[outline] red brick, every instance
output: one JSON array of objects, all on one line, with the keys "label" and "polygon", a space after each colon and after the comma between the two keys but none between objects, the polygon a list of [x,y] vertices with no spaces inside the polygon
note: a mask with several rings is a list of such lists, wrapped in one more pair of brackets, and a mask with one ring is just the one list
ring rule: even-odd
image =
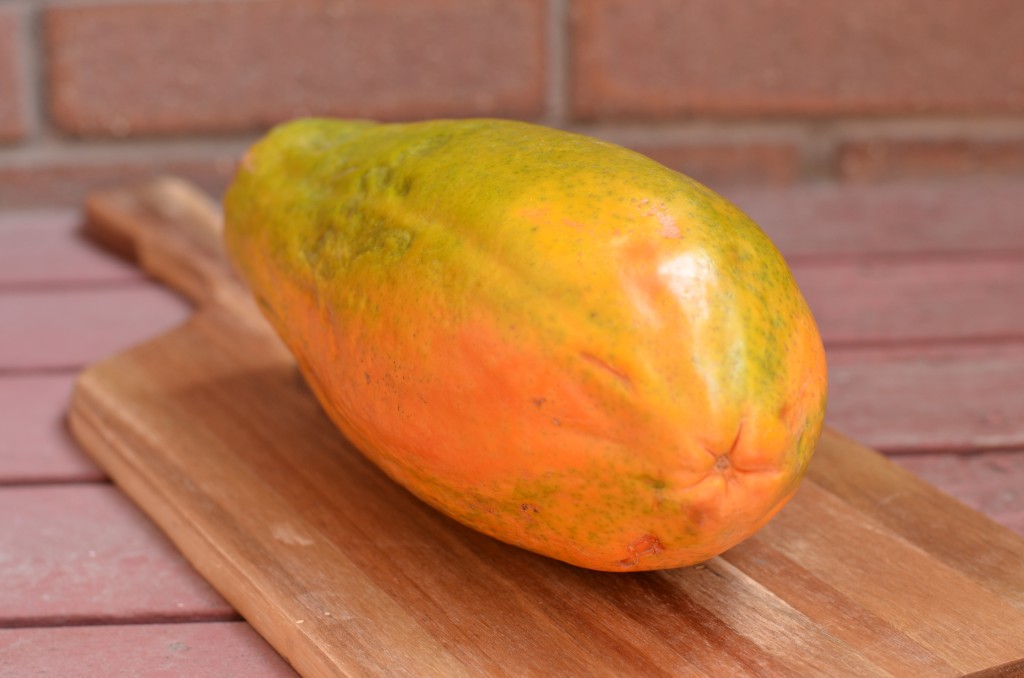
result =
[{"label": "red brick", "polygon": [[172,174],[192,181],[211,194],[218,195],[226,188],[237,160],[233,155],[226,153],[197,159],[172,159],[155,157],[147,159],[78,160],[73,154],[65,154],[65,159],[28,164],[0,165],[0,204],[7,208],[79,206],[87,193],[94,190],[141,182],[163,174]]},{"label": "red brick", "polygon": [[295,116],[322,115],[391,119],[483,115],[537,117],[544,110],[546,10],[544,0],[508,3],[497,0],[389,0],[337,3],[320,0],[257,0],[239,2],[223,1],[205,2],[76,5],[50,9],[45,16],[52,113],[61,130],[78,135],[111,136],[252,130]]},{"label": "red brick", "polygon": [[799,177],[801,160],[798,151],[793,145],[777,144],[752,144],[748,145],[683,145],[639,146],[636,150],[669,167],[685,174],[711,187],[745,184],[764,184],[778,186],[791,184]]},{"label": "red brick", "polygon": [[1013,0],[859,0],[748,0],[740,3],[715,0],[576,0],[573,5],[572,112],[580,119],[637,117],[660,118],[693,114],[759,115],[766,114],[814,115],[984,111],[1013,112],[1024,110],[1024,45],[1024,4]]},{"label": "red brick", "polygon": [[873,182],[906,179],[1007,174],[1024,174],[1024,140],[983,141],[877,140],[865,142],[849,142],[841,145],[838,154],[839,175],[842,179],[857,182]]},{"label": "red brick", "polygon": [[20,62],[17,48],[19,43],[18,32],[18,16],[9,8],[0,7],[0,142],[18,140],[25,134],[25,126],[21,114],[23,91],[19,78]]}]

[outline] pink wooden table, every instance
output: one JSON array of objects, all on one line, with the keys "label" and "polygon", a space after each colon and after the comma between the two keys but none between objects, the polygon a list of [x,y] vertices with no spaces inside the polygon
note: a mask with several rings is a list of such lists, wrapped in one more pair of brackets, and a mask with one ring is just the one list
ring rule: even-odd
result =
[{"label": "pink wooden table", "polygon": [[[144,279],[134,268],[105,254],[77,237],[78,215],[69,211],[0,212],[0,676],[49,675],[293,676],[291,669],[193,570],[73,443],[61,423],[73,378],[84,365],[166,330],[187,317],[184,302]],[[817,317],[829,350],[831,389],[829,424],[891,455],[903,466],[1024,536],[1024,191],[1018,182],[990,182],[866,188],[801,187],[782,191],[747,189],[728,193],[766,229],[789,259]]]}]

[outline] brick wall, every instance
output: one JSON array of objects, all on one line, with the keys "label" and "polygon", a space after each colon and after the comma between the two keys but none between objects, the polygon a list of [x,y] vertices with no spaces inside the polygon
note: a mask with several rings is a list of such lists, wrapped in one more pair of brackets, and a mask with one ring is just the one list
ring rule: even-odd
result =
[{"label": "brick wall", "polygon": [[0,206],[74,203],[90,188],[167,171],[185,175],[216,191],[224,185],[236,158],[255,136],[277,121],[310,114],[397,120],[444,116],[506,116],[587,132],[636,148],[717,188],[736,183],[784,184],[804,180],[861,182],[995,173],[1024,175],[1024,2],[1014,0],[456,0],[0,0]]}]

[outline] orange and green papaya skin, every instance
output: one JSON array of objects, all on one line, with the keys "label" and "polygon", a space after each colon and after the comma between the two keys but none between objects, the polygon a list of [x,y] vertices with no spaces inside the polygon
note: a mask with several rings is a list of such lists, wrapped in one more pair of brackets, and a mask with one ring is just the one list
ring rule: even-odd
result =
[{"label": "orange and green papaya skin", "polygon": [[642,156],[605,142],[528,124],[495,120],[434,121],[404,124],[306,119],[279,126],[249,150],[226,197],[226,242],[230,255],[334,423],[365,455],[398,482],[445,514],[500,540],[580,566],[606,571],[636,571],[692,565],[728,549],[761,528],[794,493],[820,436],[826,399],[826,358],[815,322],[782,257],[764,234],[739,210],[705,187]]}]

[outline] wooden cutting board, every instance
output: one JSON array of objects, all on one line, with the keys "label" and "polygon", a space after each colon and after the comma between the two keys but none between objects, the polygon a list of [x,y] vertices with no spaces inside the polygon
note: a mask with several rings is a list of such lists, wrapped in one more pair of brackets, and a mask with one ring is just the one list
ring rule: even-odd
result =
[{"label": "wooden cutting board", "polygon": [[1024,671],[1024,540],[928,486],[865,447],[827,430],[797,497],[760,534],[701,566],[651,573],[613,574],[583,570],[499,543],[441,516],[385,477],[341,437],[319,408],[292,361],[231,273],[220,249],[216,206],[190,186],[166,179],[146,187],[95,194],[87,203],[90,233],[133,257],[143,269],[193,300],[198,310],[186,325],[87,369],[79,378],[68,418],[75,436],[126,493],[161,527],[190,561],[297,670],[311,676],[383,674],[408,676],[851,675],[949,676],[989,669],[988,676]]}]

